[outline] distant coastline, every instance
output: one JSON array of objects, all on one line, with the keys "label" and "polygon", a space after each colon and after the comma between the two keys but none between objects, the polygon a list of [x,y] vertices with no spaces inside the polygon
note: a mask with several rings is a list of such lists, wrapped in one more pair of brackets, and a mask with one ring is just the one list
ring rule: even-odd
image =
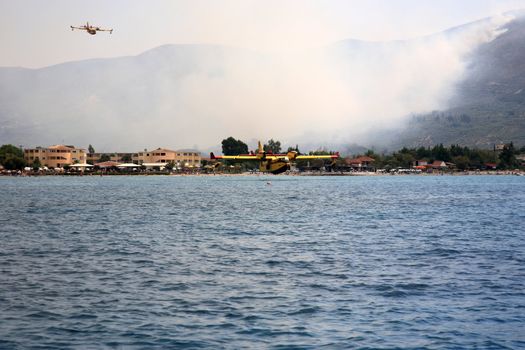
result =
[{"label": "distant coastline", "polygon": [[68,172],[70,173],[58,172],[37,173],[30,171],[5,171],[0,171],[0,177],[36,177],[49,176],[72,177],[79,177],[86,176],[90,177],[139,176],[167,176],[190,177],[212,177],[216,176],[231,177],[258,177],[263,176],[267,177],[282,176],[284,177],[289,176],[299,177],[304,176],[356,176],[379,177],[390,177],[394,176],[401,177],[428,176],[477,176],[481,175],[498,176],[525,176],[525,171],[521,170],[494,170],[472,171],[445,171],[441,172],[401,173],[363,172],[347,172],[309,171],[300,172],[294,171],[276,175],[259,172],[243,172],[239,173],[213,172],[208,173],[204,172],[183,173],[171,172],[173,173],[159,171],[157,172],[115,173],[85,172]]}]

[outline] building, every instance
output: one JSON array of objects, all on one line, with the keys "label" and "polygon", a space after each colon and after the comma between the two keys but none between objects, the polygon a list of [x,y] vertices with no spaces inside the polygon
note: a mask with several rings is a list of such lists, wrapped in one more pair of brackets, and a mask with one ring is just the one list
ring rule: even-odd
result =
[{"label": "building", "polygon": [[439,160],[434,160],[434,162],[429,166],[432,167],[434,169],[444,169],[448,168],[446,162]]},{"label": "building", "polygon": [[124,163],[138,162],[138,153],[87,153],[87,162],[91,164],[95,164],[101,162],[102,155],[106,155],[109,157],[109,161]]},{"label": "building", "polygon": [[356,171],[373,171],[374,169],[373,164],[375,160],[375,159],[372,158],[367,156],[359,156],[359,157],[351,159],[345,159],[345,164],[346,164]]},{"label": "building", "polygon": [[24,159],[29,164],[33,164],[37,159],[41,165],[50,168],[61,168],[67,165],[78,163],[86,163],[86,153],[84,149],[76,148],[70,145],[55,145],[47,148],[39,147],[24,150]]},{"label": "building", "polygon": [[176,166],[185,167],[200,167],[201,163],[201,156],[200,152],[198,152],[187,150],[178,150],[178,151],[161,148],[150,151],[145,150],[142,152],[138,152],[137,160],[138,164],[163,163],[168,163],[173,162]]},{"label": "building", "polygon": [[428,160],[422,159],[421,160],[417,160],[413,161],[413,167],[424,167],[428,165]]}]

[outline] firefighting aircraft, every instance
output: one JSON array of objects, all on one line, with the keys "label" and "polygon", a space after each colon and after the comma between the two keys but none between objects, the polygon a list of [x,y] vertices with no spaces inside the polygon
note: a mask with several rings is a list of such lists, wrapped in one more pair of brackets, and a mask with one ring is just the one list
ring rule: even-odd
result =
[{"label": "firefighting aircraft", "polygon": [[257,153],[228,156],[215,156],[212,151],[210,154],[210,159],[213,160],[221,160],[219,159],[246,161],[258,161],[260,171],[265,172],[269,172],[273,174],[280,174],[290,169],[290,162],[298,160],[321,159],[332,159],[335,163],[335,159],[339,158],[339,153],[332,155],[300,155],[295,151],[290,151],[285,154],[274,154],[270,152],[265,152],[259,140]]},{"label": "firefighting aircraft", "polygon": [[87,21],[86,25],[83,25],[79,27],[71,26],[70,26],[72,31],[76,29],[80,30],[84,30],[88,33],[92,35],[94,35],[98,32],[96,31],[106,31],[112,34],[113,29],[103,29],[99,27],[91,26]]}]

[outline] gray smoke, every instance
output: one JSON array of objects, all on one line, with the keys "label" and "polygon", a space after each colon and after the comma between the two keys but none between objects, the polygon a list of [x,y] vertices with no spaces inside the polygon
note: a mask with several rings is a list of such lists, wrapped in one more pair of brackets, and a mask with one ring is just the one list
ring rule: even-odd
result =
[{"label": "gray smoke", "polygon": [[215,46],[168,46],[155,49],[135,57],[77,62],[34,71],[3,71],[0,83],[0,141],[32,146],[65,143],[85,147],[89,144],[96,145],[97,151],[133,151],[156,147],[185,148],[197,146],[204,149],[218,145],[222,139],[231,136],[245,140],[259,139],[265,141],[271,138],[280,140],[286,145],[338,142],[367,144],[377,129],[402,126],[407,115],[445,108],[465,70],[468,56],[476,47],[497,37],[512,16],[506,15],[480,21],[431,36],[408,41],[382,42],[343,41],[327,47],[317,49],[265,53],[249,50]]}]

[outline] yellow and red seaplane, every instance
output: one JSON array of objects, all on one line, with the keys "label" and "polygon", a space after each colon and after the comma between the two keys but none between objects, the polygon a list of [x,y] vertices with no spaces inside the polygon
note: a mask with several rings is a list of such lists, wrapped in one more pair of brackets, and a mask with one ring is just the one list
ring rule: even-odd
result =
[{"label": "yellow and red seaplane", "polygon": [[262,172],[269,172],[273,174],[280,174],[290,169],[290,163],[294,161],[300,160],[323,159],[331,159],[334,161],[339,158],[339,152],[332,155],[300,155],[295,151],[290,151],[285,154],[276,154],[264,151],[263,146],[259,140],[257,153],[252,152],[249,154],[222,156],[216,156],[212,153],[210,153],[210,160],[219,160],[223,159],[226,160],[249,161],[259,161],[259,170]]}]

